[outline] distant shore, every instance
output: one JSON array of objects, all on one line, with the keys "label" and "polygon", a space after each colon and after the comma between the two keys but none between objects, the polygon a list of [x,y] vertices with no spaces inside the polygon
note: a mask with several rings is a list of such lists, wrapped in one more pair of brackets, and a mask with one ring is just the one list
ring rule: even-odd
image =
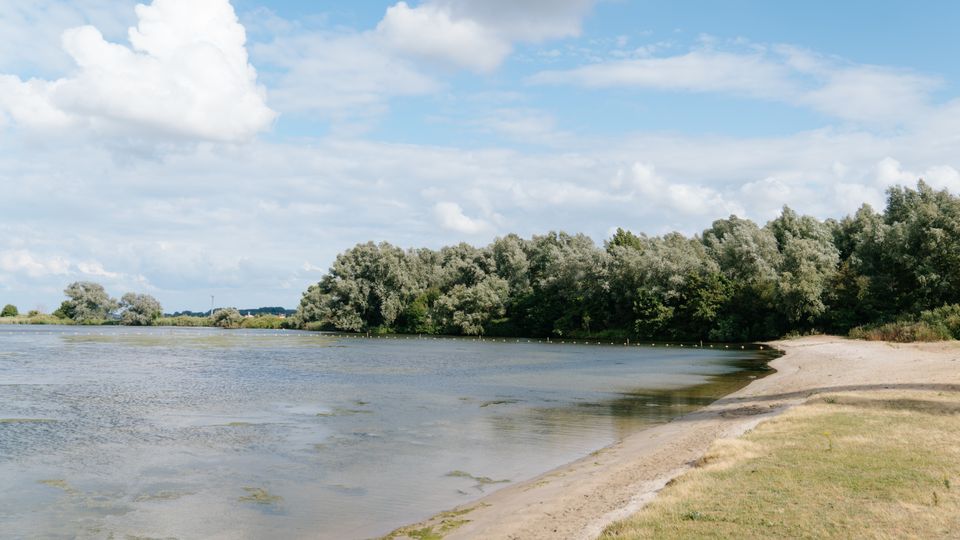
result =
[{"label": "distant shore", "polygon": [[824,335],[770,343],[786,353],[769,364],[778,372],[757,381],[703,409],[663,425],[644,430],[598,452],[544,474],[493,493],[473,503],[455,508],[425,521],[397,531],[392,538],[409,538],[426,531],[450,539],[468,538],[595,539],[607,525],[631,515],[653,499],[665,484],[692,467],[716,440],[739,436],[762,422],[821,393],[843,391],[931,389],[960,386],[960,342],[901,344],[861,341]]}]

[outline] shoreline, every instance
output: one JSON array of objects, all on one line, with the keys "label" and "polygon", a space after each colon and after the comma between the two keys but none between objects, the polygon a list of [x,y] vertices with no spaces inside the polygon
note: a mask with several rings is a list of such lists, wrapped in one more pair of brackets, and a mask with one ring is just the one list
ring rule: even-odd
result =
[{"label": "shoreline", "polygon": [[716,440],[739,437],[760,423],[806,401],[817,393],[853,390],[877,390],[902,388],[933,389],[960,389],[960,342],[901,344],[852,340],[834,336],[816,336],[768,343],[785,354],[768,363],[776,372],[757,380],[699,410],[669,422],[640,431],[594,453],[537,476],[503,488],[480,499],[393,532],[386,538],[412,538],[404,533],[427,530],[448,539],[596,539],[605,527],[640,510],[671,480],[691,469]]}]

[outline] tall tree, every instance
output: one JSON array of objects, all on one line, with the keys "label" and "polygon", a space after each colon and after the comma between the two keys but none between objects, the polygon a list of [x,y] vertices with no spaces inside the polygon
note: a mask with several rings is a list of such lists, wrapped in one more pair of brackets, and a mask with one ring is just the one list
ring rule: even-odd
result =
[{"label": "tall tree", "polygon": [[66,316],[78,322],[89,322],[106,319],[119,307],[117,301],[109,296],[102,285],[93,282],[79,281],[69,284],[64,292],[68,299],[61,305],[61,309]]}]

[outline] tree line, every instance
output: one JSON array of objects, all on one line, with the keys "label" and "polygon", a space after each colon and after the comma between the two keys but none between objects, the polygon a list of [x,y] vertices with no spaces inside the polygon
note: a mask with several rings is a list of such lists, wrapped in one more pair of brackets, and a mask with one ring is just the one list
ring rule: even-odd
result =
[{"label": "tree line", "polygon": [[745,341],[813,331],[846,333],[854,328],[897,321],[960,302],[960,199],[945,190],[939,192],[920,180],[915,188],[897,186],[888,190],[886,206],[881,213],[864,204],[853,216],[822,221],[784,207],[780,215],[763,226],[735,216],[714,221],[710,228],[691,238],[677,232],[653,237],[620,229],[600,246],[584,235],[553,232],[525,239],[511,233],[482,248],[463,243],[438,249],[402,249],[385,242],[359,244],[339,255],[326,275],[304,293],[293,321],[304,328],[328,330],[514,336],[595,336],[682,340]]}]

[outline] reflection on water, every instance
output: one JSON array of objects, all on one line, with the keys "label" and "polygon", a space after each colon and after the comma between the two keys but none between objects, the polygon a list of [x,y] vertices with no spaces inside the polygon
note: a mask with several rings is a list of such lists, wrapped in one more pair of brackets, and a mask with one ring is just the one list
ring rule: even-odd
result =
[{"label": "reflection on water", "polygon": [[329,538],[370,537],[573,460],[652,423],[663,422],[706,404],[763,373],[766,358],[756,351],[708,351],[696,349],[477,342],[471,340],[361,339],[298,332],[56,327],[0,327],[0,498],[0,518],[6,537],[32,537]]}]

